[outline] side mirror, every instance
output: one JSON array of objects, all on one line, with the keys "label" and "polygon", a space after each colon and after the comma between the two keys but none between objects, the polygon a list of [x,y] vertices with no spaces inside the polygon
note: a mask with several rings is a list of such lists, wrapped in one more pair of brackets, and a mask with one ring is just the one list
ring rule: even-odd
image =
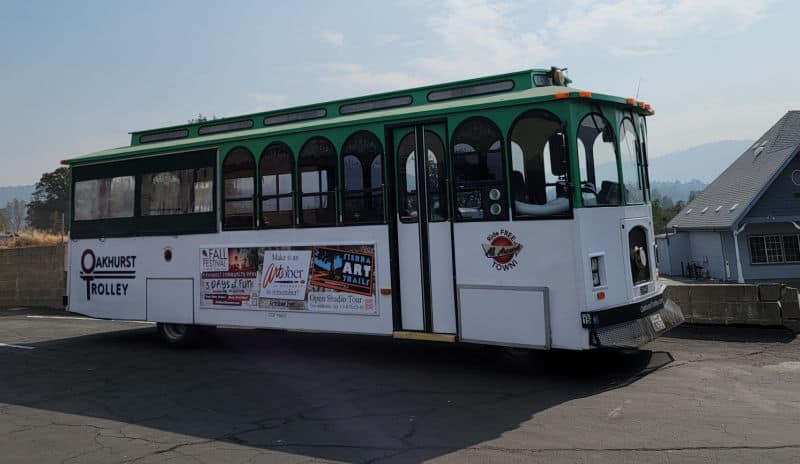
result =
[{"label": "side mirror", "polygon": [[559,177],[565,175],[566,175],[567,159],[567,155],[565,141],[563,133],[558,132],[549,137],[548,141],[550,157],[550,167],[552,175]]}]

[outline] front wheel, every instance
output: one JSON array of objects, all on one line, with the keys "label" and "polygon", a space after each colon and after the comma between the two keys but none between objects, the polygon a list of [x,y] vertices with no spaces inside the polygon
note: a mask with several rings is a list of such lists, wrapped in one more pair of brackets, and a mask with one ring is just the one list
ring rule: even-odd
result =
[{"label": "front wheel", "polygon": [[161,338],[169,347],[180,348],[185,348],[195,346],[208,336],[210,331],[214,328],[194,325],[167,323],[157,323],[158,332]]}]

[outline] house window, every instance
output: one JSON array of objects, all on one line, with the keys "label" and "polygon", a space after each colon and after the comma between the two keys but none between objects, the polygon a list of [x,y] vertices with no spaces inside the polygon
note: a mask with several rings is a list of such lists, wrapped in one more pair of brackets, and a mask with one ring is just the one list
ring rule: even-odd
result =
[{"label": "house window", "polygon": [[785,262],[800,262],[800,237],[797,235],[787,235],[783,237],[784,250]]},{"label": "house window", "polygon": [[749,237],[749,244],[752,264],[793,263],[800,262],[800,236],[793,234],[791,235],[777,235],[755,236]]},{"label": "house window", "polygon": [[765,236],[764,238],[766,250],[767,262],[770,263],[777,263],[784,262],[783,249],[782,244],[782,240],[781,236],[775,235],[771,236]]},{"label": "house window", "polygon": [[761,264],[767,262],[766,256],[766,252],[764,244],[764,237],[760,236],[750,237],[749,240],[751,260],[752,264]]}]

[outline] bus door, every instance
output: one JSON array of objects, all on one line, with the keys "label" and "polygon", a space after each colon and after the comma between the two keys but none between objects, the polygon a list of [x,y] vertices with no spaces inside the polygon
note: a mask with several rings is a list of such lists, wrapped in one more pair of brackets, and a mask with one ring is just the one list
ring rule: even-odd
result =
[{"label": "bus door", "polygon": [[447,151],[446,146],[446,127],[442,124],[420,124],[393,129],[393,134],[397,215],[396,241],[398,250],[400,304],[399,316],[396,311],[395,328],[404,331],[418,331],[451,334],[456,334],[456,316],[453,285],[452,231],[449,219]]}]

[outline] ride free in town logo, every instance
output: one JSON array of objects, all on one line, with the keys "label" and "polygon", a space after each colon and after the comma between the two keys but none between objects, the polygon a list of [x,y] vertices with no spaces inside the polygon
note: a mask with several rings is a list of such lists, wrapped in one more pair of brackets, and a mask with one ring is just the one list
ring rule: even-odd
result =
[{"label": "ride free in town logo", "polygon": [[87,301],[91,300],[92,296],[126,296],[130,284],[121,281],[135,279],[135,266],[136,256],[132,255],[112,256],[97,256],[93,250],[85,249],[81,256],[81,269],[80,276],[86,283],[86,293]]},{"label": "ride free in town logo", "polygon": [[498,270],[508,271],[516,267],[518,263],[516,258],[524,246],[517,242],[514,234],[506,229],[502,229],[492,233],[485,238],[488,243],[481,244],[486,257],[490,259],[492,267]]}]

